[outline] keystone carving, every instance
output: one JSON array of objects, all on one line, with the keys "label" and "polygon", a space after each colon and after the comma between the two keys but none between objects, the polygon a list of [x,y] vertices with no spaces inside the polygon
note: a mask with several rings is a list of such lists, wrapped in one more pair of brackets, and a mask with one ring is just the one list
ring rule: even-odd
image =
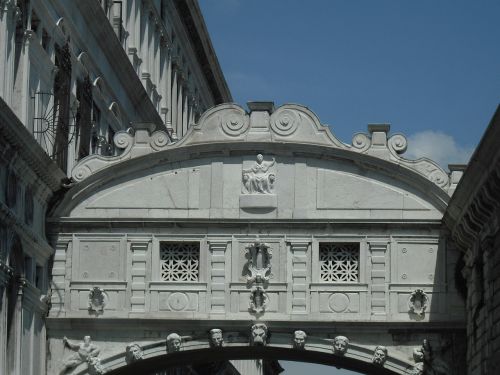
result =
[{"label": "keystone carving", "polygon": [[271,162],[265,162],[262,154],[258,154],[256,163],[249,169],[243,169],[242,178],[243,185],[242,194],[273,194],[276,177],[275,173],[271,172],[270,169],[275,163],[274,157]]},{"label": "keystone carving", "polygon": [[255,323],[251,328],[251,337],[250,344],[253,346],[264,346],[267,344],[268,338],[268,330],[267,326],[263,323]]},{"label": "keystone carving", "polygon": [[421,289],[417,289],[411,293],[408,303],[409,312],[417,315],[418,317],[423,318],[426,310],[428,306],[428,298],[425,292]]},{"label": "keystone carving", "polygon": [[347,350],[348,350],[349,340],[347,337],[343,336],[336,336],[334,339],[333,346],[333,350],[335,354],[340,355],[342,356],[346,354]]},{"label": "keystone carving", "polygon": [[143,359],[143,351],[141,347],[136,343],[131,343],[126,346],[126,355],[125,357],[127,365]]},{"label": "keystone carving", "polygon": [[305,348],[305,344],[307,339],[307,335],[304,331],[300,330],[295,330],[293,336],[293,346],[295,349],[302,350]]}]

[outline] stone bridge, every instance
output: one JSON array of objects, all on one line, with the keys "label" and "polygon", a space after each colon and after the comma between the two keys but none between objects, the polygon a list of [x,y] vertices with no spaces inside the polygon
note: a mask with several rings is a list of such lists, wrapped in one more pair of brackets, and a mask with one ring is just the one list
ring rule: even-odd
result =
[{"label": "stone bridge", "polygon": [[92,155],[82,160],[71,172],[75,183],[50,215],[48,231],[55,248],[53,271],[52,306],[47,322],[49,374],[102,374],[162,373],[170,368],[191,366],[191,373],[230,373],[212,369],[217,364],[253,358],[257,368],[282,358],[333,365],[372,374],[464,374],[464,306],[453,281],[459,252],[451,247],[441,219],[457,180],[429,159],[407,160],[400,155],[407,149],[405,136],[390,133],[388,124],[369,125],[367,134],[355,134],[351,145],[339,141],[314,113],[301,105],[285,105],[275,109],[271,102],[249,102],[250,113],[235,104],[224,104],[208,110],[181,141],[170,144],[168,135],[147,124],[134,124],[134,129],[116,134],[114,141],[121,153],[110,157]]}]

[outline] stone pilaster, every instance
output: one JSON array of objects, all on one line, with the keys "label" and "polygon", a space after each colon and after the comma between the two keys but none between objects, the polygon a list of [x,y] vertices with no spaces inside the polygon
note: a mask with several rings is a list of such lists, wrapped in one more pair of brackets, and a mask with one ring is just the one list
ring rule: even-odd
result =
[{"label": "stone pilaster", "polygon": [[307,313],[309,309],[308,303],[309,299],[308,292],[308,286],[310,282],[310,278],[308,270],[309,266],[309,259],[307,251],[310,244],[304,241],[305,242],[293,242],[290,244],[292,267],[292,281],[291,286],[292,290],[291,301],[291,309],[292,313]]},{"label": "stone pilaster", "polygon": [[386,255],[388,244],[387,242],[370,242],[369,244],[371,264],[370,276],[371,280],[370,286],[371,298],[371,314],[374,319],[381,319],[385,318],[387,309],[387,281],[389,278],[389,270]]},{"label": "stone pilaster", "polygon": [[224,313],[226,309],[226,251],[229,240],[209,240],[210,260],[210,283],[211,287],[210,306],[210,311],[217,313]]},{"label": "stone pilaster", "polygon": [[[51,299],[52,311],[55,315],[65,311],[64,303],[65,303],[66,282],[67,274],[70,278],[70,274],[66,272],[66,266],[71,267],[71,260],[68,256],[67,251],[68,253],[71,237],[59,237],[55,246],[54,260],[52,272],[52,288],[53,290]],[[68,263],[66,261],[68,257]]]},{"label": "stone pilaster", "polygon": [[147,259],[147,255],[150,245],[150,240],[145,240],[143,241],[135,241],[130,243],[130,248],[132,255],[131,282],[131,312],[144,312],[146,307],[146,279]]}]

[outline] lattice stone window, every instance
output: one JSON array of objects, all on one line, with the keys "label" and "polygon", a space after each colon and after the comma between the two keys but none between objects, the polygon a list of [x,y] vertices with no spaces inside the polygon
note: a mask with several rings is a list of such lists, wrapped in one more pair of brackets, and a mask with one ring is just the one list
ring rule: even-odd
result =
[{"label": "lattice stone window", "polygon": [[199,281],[199,270],[200,246],[198,242],[160,242],[160,276],[162,281],[171,281],[175,282],[190,281]]},{"label": "lattice stone window", "polygon": [[319,243],[319,250],[320,272],[320,282],[359,282],[359,243]]}]

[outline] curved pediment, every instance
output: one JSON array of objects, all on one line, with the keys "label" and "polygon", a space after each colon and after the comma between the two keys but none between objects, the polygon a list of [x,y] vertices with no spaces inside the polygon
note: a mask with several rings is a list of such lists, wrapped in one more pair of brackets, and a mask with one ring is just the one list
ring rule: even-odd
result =
[{"label": "curved pediment", "polygon": [[154,124],[134,124],[135,132],[123,131],[116,134],[114,141],[117,148],[123,150],[119,156],[107,157],[92,155],[79,162],[72,171],[72,177],[76,182],[80,182],[97,172],[128,160],[164,150],[176,150],[188,147],[211,144],[230,151],[234,144],[252,142],[269,144],[271,148],[276,144],[314,145],[366,155],[393,163],[423,176],[444,190],[449,188],[449,175],[438,165],[429,159],[408,160],[400,156],[406,150],[407,142],[405,137],[399,133],[388,137],[389,125],[368,125],[369,134],[358,133],[354,135],[351,145],[343,143],[332,134],[329,127],[321,124],[317,116],[306,107],[295,104],[286,104],[274,110],[272,103],[264,102],[248,103],[251,110],[248,114],[243,108],[235,104],[223,104],[212,108],[203,114],[198,123],[191,126],[186,136],[178,142],[172,143],[168,134],[161,131],[152,132]]}]

